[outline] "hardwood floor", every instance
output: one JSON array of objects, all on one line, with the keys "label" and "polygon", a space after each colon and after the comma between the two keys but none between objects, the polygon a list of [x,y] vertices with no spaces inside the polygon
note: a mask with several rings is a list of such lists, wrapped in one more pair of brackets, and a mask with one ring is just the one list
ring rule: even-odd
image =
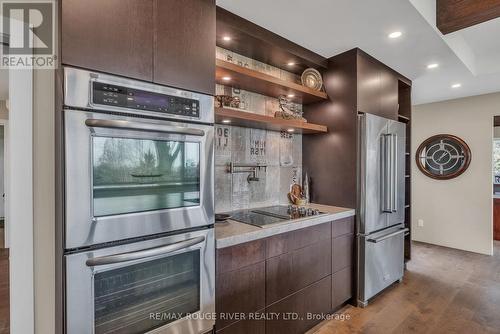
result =
[{"label": "hardwood floor", "polygon": [[394,286],[374,300],[364,309],[348,306],[337,312],[350,316],[350,320],[326,320],[308,332],[308,334],[359,333],[385,334],[390,333],[448,333],[461,334],[500,333],[500,242],[494,241],[494,256],[488,256],[436,246],[414,242],[412,252],[412,261],[410,261],[402,283]]},{"label": "hardwood floor", "polygon": [[0,249],[0,334],[9,334],[9,265],[8,250],[4,249]]}]

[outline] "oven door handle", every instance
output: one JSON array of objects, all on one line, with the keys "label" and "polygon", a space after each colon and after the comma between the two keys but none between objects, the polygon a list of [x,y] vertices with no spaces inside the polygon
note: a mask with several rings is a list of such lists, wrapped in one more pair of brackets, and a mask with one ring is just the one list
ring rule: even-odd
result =
[{"label": "oven door handle", "polygon": [[113,264],[131,261],[141,259],[152,257],[169,253],[173,252],[201,243],[205,241],[205,236],[201,236],[190,239],[183,241],[170,244],[163,246],[134,252],[130,252],[113,255],[91,258],[86,261],[86,265],[89,267],[99,266]]},{"label": "oven door handle", "polygon": [[139,131],[171,133],[178,134],[198,136],[205,136],[205,131],[199,129],[177,126],[162,125],[143,122],[137,122],[121,120],[88,119],[85,122],[86,126],[90,127],[118,129]]}]

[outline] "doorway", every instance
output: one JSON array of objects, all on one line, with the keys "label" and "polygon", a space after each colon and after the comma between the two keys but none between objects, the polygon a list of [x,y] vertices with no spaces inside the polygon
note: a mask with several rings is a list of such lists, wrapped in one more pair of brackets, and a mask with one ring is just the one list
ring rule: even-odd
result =
[{"label": "doorway", "polygon": [[6,171],[7,163],[8,151],[7,147],[8,143],[8,123],[7,96],[3,94],[0,98],[0,334],[9,333],[10,327],[10,317],[9,268],[9,255],[8,224],[5,199],[7,175]]},{"label": "doorway", "polygon": [[493,189],[493,236],[494,240],[500,241],[500,116],[495,116],[493,124],[493,165],[492,167],[493,171],[492,175]]}]

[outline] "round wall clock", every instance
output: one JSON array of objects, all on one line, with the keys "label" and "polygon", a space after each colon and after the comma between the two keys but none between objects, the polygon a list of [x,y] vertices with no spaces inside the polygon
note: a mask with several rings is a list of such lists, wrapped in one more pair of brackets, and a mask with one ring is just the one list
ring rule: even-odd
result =
[{"label": "round wall clock", "polygon": [[416,163],[421,172],[431,178],[444,180],[454,178],[462,174],[469,166],[471,159],[471,152],[469,146],[461,139],[455,136],[446,134],[440,134],[431,137],[424,141],[419,147],[416,153]]}]

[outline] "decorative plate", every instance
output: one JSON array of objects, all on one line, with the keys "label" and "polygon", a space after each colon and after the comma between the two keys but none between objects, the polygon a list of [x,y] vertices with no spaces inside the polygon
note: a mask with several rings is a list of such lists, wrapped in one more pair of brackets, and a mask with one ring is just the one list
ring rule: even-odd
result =
[{"label": "decorative plate", "polygon": [[316,69],[312,68],[308,68],[302,73],[301,78],[302,85],[303,85],[314,90],[320,91],[322,87],[323,83],[321,75]]},{"label": "decorative plate", "polygon": [[471,152],[469,147],[461,138],[447,134],[439,134],[426,139],[419,147],[416,153],[416,163],[421,172],[434,179],[444,180],[454,178],[462,174],[469,167],[471,160]]}]

